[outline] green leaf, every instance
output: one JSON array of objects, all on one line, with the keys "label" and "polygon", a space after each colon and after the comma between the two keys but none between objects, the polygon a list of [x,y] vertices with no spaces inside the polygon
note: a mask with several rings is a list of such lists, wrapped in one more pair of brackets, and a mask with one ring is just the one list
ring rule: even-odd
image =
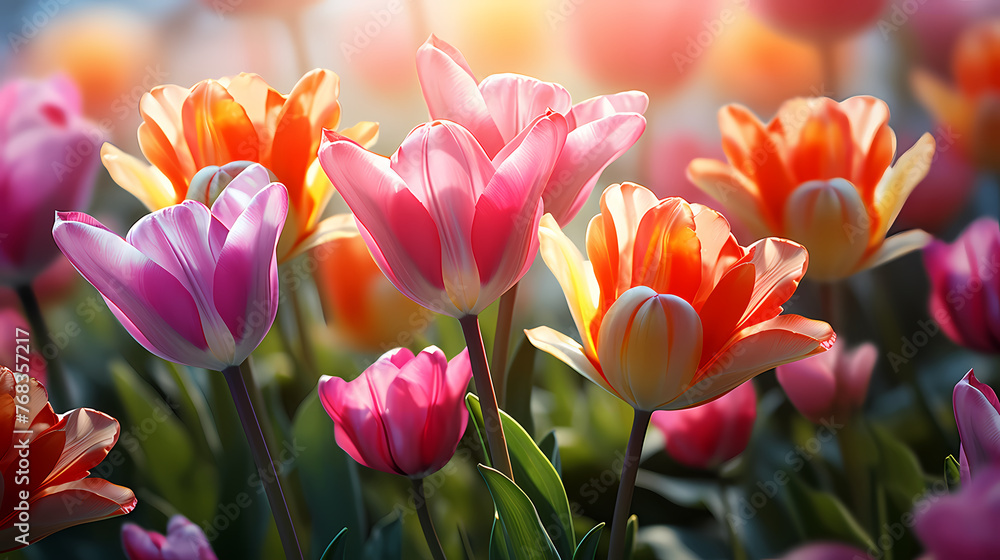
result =
[{"label": "green leaf", "polygon": [[557,439],[554,428],[546,434],[539,443],[538,446],[543,453],[561,477],[562,473],[562,466]]},{"label": "green leaf", "polygon": [[584,537],[579,544],[573,556],[573,560],[594,560],[598,549],[598,545],[602,534],[605,523],[601,522],[590,530]]},{"label": "green leaf", "polygon": [[352,550],[361,550],[363,536],[367,532],[356,462],[336,445],[334,438],[334,424],[324,410],[316,392],[312,392],[297,409],[293,422],[292,435],[292,446],[299,455],[295,461],[312,522],[311,550],[321,550],[330,534],[343,528],[351,529],[345,538]]},{"label": "green leaf", "polygon": [[493,525],[491,531],[489,555],[490,560],[515,560],[516,556],[508,549],[509,545],[504,535],[502,522],[500,521],[497,513],[495,514]]},{"label": "green leaf", "polygon": [[946,485],[949,491],[955,491],[960,488],[961,483],[960,478],[960,465],[953,455],[949,455],[945,460],[944,469],[944,477]]},{"label": "green leaf", "polygon": [[[571,558],[576,545],[571,512],[569,502],[559,474],[553,465],[523,428],[511,417],[501,410],[501,419],[512,465],[514,480],[520,489],[528,496],[562,557]],[[481,429],[483,422],[482,412],[477,398],[470,394],[467,398],[467,405],[477,427]],[[481,432],[480,438],[485,439],[485,434]]]},{"label": "green leaf", "polygon": [[124,407],[131,428],[123,428],[122,446],[132,454],[144,476],[148,477],[157,493],[168,498],[177,509],[190,519],[210,519],[218,502],[217,471],[212,463],[198,455],[194,444],[184,425],[174,414],[170,406],[161,399],[155,390],[124,362],[116,360],[110,367],[115,388]]},{"label": "green leaf", "polygon": [[[484,465],[479,465],[479,470],[487,484],[496,508],[497,520],[494,526],[494,541],[502,538],[504,547],[508,553],[514,553],[513,558],[520,558],[525,553],[531,552],[530,558],[541,560],[560,560],[560,555],[546,532],[538,515],[529,498],[516,484],[499,472]],[[494,546],[491,541],[491,559],[493,555]]]},{"label": "green leaf", "polygon": [[875,549],[874,542],[839,499],[831,493],[810,489],[799,478],[793,478],[787,486],[787,496],[792,513],[792,518],[801,528],[808,540],[829,539],[852,543],[864,549]]},{"label": "green leaf", "polygon": [[913,497],[923,494],[926,488],[925,477],[918,460],[911,450],[882,428],[872,425],[871,434],[878,449],[879,459],[875,464],[875,469],[879,480],[885,488],[888,495],[895,507],[903,513],[912,509]]},{"label": "green leaf", "polygon": [[346,556],[347,544],[347,538],[348,530],[346,527],[341,529],[329,544],[320,558],[320,560],[344,560]]},{"label": "green leaf", "polygon": [[534,434],[534,423],[531,411],[531,398],[533,383],[535,358],[537,350],[528,340],[526,336],[522,335],[510,365],[506,383],[505,402],[505,408],[512,417],[530,434]]},{"label": "green leaf", "polygon": [[386,516],[375,524],[365,545],[365,558],[369,560],[399,560],[402,556],[402,520],[398,512]]},{"label": "green leaf", "polygon": [[222,455],[222,445],[206,399],[201,389],[191,376],[190,368],[162,360],[157,360],[157,367],[165,369],[178,390],[177,395],[180,401],[178,416],[189,426],[198,428],[199,442],[214,458]]},{"label": "green leaf", "polygon": [[624,551],[625,553],[624,560],[631,560],[635,550],[638,530],[638,520],[637,515],[633,514],[628,519],[626,527],[626,535]]}]

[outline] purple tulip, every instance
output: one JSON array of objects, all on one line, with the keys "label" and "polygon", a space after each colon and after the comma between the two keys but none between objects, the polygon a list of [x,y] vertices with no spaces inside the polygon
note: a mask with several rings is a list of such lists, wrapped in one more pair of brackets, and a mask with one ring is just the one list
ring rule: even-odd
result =
[{"label": "purple tulip", "polygon": [[93,191],[102,137],[97,128],[82,117],[80,93],[72,82],[61,76],[44,81],[12,80],[0,88],[0,206],[4,211],[4,218],[0,224],[0,282],[10,285],[25,285],[54,260],[59,253],[50,234],[56,210],[79,210],[88,205]]},{"label": "purple tulip", "polygon": [[149,214],[134,225],[124,240],[88,215],[81,213],[59,213],[52,233],[61,250],[84,277],[96,287],[126,330],[149,352],[172,362],[219,371],[243,362],[264,338],[275,318],[278,299],[278,282],[275,247],[287,213],[288,195],[282,183],[271,183],[266,169],[256,164],[237,176],[217,199],[210,210],[201,202],[188,200]]},{"label": "purple tulip", "polygon": [[997,521],[1000,517],[1000,468],[982,469],[968,484],[963,484],[959,493],[940,497],[923,511],[917,513],[914,527],[916,535],[926,548],[929,558],[936,560],[996,560],[1000,547],[1000,534],[997,530]]},{"label": "purple tulip", "polygon": [[122,526],[121,537],[126,556],[130,560],[218,560],[201,528],[181,515],[175,515],[169,520],[166,535],[151,531],[147,531],[132,523],[127,523]]},{"label": "purple tulip", "polygon": [[1000,403],[993,389],[977,380],[972,369],[955,387],[953,395],[953,405],[961,441],[960,462],[962,482],[966,483],[981,470],[992,467],[1000,468]]}]

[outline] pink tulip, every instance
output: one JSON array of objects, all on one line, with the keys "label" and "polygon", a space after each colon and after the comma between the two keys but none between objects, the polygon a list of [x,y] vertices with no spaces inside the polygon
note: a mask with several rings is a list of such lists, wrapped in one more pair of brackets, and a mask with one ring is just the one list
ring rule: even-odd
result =
[{"label": "pink tulip", "polygon": [[840,543],[826,542],[818,542],[801,546],[794,549],[783,556],[780,560],[862,560],[870,558],[868,553],[855,547]]},{"label": "pink tulip", "polygon": [[444,466],[454,454],[469,421],[464,400],[472,372],[467,349],[449,361],[441,350],[431,345],[416,355],[406,348],[398,348],[385,353],[356,379],[350,382],[337,377],[322,376],[318,389],[323,406],[335,423],[335,436],[337,444],[358,462],[373,469],[419,479],[435,472]]},{"label": "pink tulip", "polygon": [[181,515],[175,515],[168,522],[166,535],[151,531],[147,531],[132,523],[126,523],[122,526],[121,537],[126,556],[130,560],[218,560],[202,529]]},{"label": "pink tulip", "polygon": [[824,421],[846,421],[862,408],[877,357],[877,349],[872,343],[866,343],[851,351],[847,350],[844,342],[837,342],[827,352],[799,361],[779,366],[776,371],[777,379],[797,410],[812,422],[818,424]]},{"label": "pink tulip", "polygon": [[679,463],[698,469],[712,469],[742,453],[749,441],[757,413],[756,392],[752,383],[744,383],[722,397],[699,406],[678,410],[653,412],[652,423],[663,432],[667,452]]},{"label": "pink tulip", "polygon": [[318,153],[321,165],[354,214],[360,230],[377,264],[399,291],[424,307],[455,318],[478,314],[516,283],[529,270],[538,248],[537,231],[543,210],[541,194],[566,137],[566,118],[551,111],[536,119],[492,160],[471,132],[451,121],[435,121],[414,128],[390,159],[370,152],[348,139],[328,130]]},{"label": "pink tulip", "polygon": [[953,407],[961,441],[960,456],[960,464],[963,483],[968,482],[974,474],[978,475],[982,470],[993,467],[1000,468],[1000,402],[992,388],[978,381],[971,369],[966,376],[956,385],[953,394]]},{"label": "pink tulip", "polygon": [[259,344],[271,326],[277,310],[278,286],[275,246],[287,213],[288,195],[281,183],[270,183],[266,169],[258,165],[243,171],[224,191],[209,210],[203,203],[191,200],[150,213],[134,225],[124,240],[89,215],[74,212],[57,214],[53,235],[57,244],[81,274],[95,286],[126,330],[151,353],[173,362],[215,370],[242,363]]},{"label": "pink tulip", "polygon": [[927,558],[935,560],[996,560],[1000,547],[1000,534],[997,530],[997,521],[1000,517],[1000,468],[994,467],[982,472],[968,484],[963,484],[958,494],[944,495],[933,501],[933,497],[917,502],[914,531],[928,553]]},{"label": "pink tulip", "polygon": [[789,33],[814,40],[828,41],[842,38],[858,33],[868,27],[876,25],[876,21],[889,4],[889,0],[840,0],[836,2],[825,0],[759,0],[752,3],[752,9],[770,23]]},{"label": "pink tulip", "polygon": [[0,227],[0,284],[26,285],[58,256],[58,251],[49,233],[55,211],[82,209],[89,203],[92,194],[102,138],[98,130],[81,116],[81,98],[77,87],[66,78],[56,77],[43,82],[14,80],[0,88],[0,204],[5,214]]},{"label": "pink tulip", "polygon": [[980,218],[967,227],[955,242],[951,244],[933,240],[924,250],[924,264],[931,282],[930,310],[933,317],[940,325],[943,332],[957,344],[979,351],[993,353],[1000,352],[1000,227],[994,218]]},{"label": "pink tulip", "polygon": [[431,118],[452,120],[466,127],[482,145],[489,157],[494,158],[530,124],[549,110],[565,115],[568,128],[566,140],[543,194],[545,211],[552,214],[561,227],[573,219],[589,196],[603,170],[632,146],[644,131],[646,122],[642,114],[649,104],[645,93],[633,91],[595,97],[573,105],[568,91],[560,85],[517,74],[494,74],[478,82],[464,57],[456,48],[432,35],[417,51],[417,73]]}]

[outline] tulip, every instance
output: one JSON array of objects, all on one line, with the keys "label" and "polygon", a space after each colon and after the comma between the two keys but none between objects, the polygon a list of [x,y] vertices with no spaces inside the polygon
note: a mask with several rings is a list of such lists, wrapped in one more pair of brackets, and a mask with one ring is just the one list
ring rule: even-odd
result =
[{"label": "tulip", "polygon": [[[113,179],[154,211],[203,194],[192,182],[198,171],[207,166],[221,166],[239,160],[261,163],[287,188],[289,199],[288,220],[278,245],[279,262],[285,262],[334,235],[334,219],[321,220],[333,189],[316,160],[322,128],[335,129],[340,122],[339,78],[330,71],[317,69],[305,75],[287,96],[274,91],[259,75],[243,73],[235,77],[202,81],[189,89],[174,85],[157,86],[143,96],[138,106],[145,122],[139,127],[139,144],[151,166],[109,144],[102,148],[102,159]],[[376,140],[378,128],[375,123],[363,122],[341,133],[367,146]]]},{"label": "tulip", "polygon": [[696,469],[713,469],[743,452],[749,442],[757,413],[756,392],[752,383],[744,383],[723,397],[699,406],[675,411],[658,411],[653,413],[651,422],[664,434],[667,453],[677,462]]},{"label": "tulip", "polygon": [[784,555],[780,560],[861,560],[869,557],[867,552],[852,546],[838,543],[827,542],[804,545],[796,548]]},{"label": "tulip", "polygon": [[[118,440],[119,424],[115,419],[95,410],[80,408],[58,416],[50,405],[44,387],[36,380],[22,373],[15,374],[6,368],[0,368],[0,417],[4,418],[4,451],[0,456],[0,479],[3,483],[0,503],[0,552],[6,552],[26,546],[59,531],[73,526],[129,513],[136,506],[136,498],[132,491],[99,478],[87,477],[90,470],[98,466]],[[16,475],[20,458],[30,457],[30,472],[28,477]],[[15,525],[23,523],[30,525],[27,533]],[[14,433],[21,429],[28,433]]]},{"label": "tulip", "polygon": [[912,76],[913,92],[935,119],[948,127],[957,144],[966,156],[982,169],[1000,172],[1000,19],[994,18],[975,25],[965,30],[959,38],[953,51],[951,67],[955,85],[950,85],[928,72],[921,70],[915,71]]},{"label": "tulip", "polygon": [[923,505],[918,502],[914,527],[916,535],[926,548],[928,560],[992,560],[996,558],[1000,542],[997,531],[996,520],[1000,518],[1000,468],[995,466],[982,472],[968,484],[963,484],[958,494],[935,496],[928,500],[929,504]]},{"label": "tulip", "polygon": [[218,560],[201,528],[181,515],[174,515],[168,522],[166,535],[151,531],[147,531],[132,523],[123,524],[121,532],[122,543],[128,560]]},{"label": "tulip", "polygon": [[97,154],[101,139],[99,131],[81,116],[81,99],[77,87],[66,78],[57,77],[44,81],[12,80],[0,88],[0,195],[3,201],[4,217],[0,230],[0,283],[15,286],[25,286],[60,254],[49,233],[55,211],[83,209],[91,199],[98,161]]},{"label": "tulip", "polygon": [[1000,403],[993,389],[977,380],[972,370],[954,387],[953,404],[961,442],[960,457],[960,467],[963,484],[990,468],[1000,468]]},{"label": "tulip", "polygon": [[483,147],[490,158],[495,158],[533,122],[550,110],[565,115],[568,131],[564,144],[543,192],[545,211],[552,214],[560,225],[565,225],[576,215],[591,193],[601,172],[635,143],[644,130],[646,122],[642,114],[648,106],[648,96],[637,90],[592,98],[573,105],[568,91],[560,85],[514,74],[494,74],[478,83],[465,59],[457,49],[432,35],[417,51],[417,69],[424,97],[432,119],[446,119],[459,123],[470,131]]},{"label": "tulip", "polygon": [[869,383],[877,357],[877,348],[871,343],[864,344],[850,351],[846,350],[844,342],[833,345],[829,351],[800,361],[779,366],[776,371],[777,379],[797,410],[814,424],[835,420],[845,423],[861,409],[867,395]]},{"label": "tulip", "polygon": [[752,9],[763,18],[785,31],[812,39],[822,41],[843,38],[857,33],[874,24],[889,4],[889,0],[844,0],[837,2],[829,2],[825,0],[760,0],[752,3]]},{"label": "tulip", "polygon": [[894,259],[926,245],[932,238],[920,229],[885,237],[906,199],[929,169],[935,145],[932,135],[926,134],[890,167],[895,150],[895,134],[888,125],[889,111],[884,102],[870,96],[857,96],[839,103],[829,98],[794,99],[783,104],[776,117],[766,126],[742,106],[730,105],[720,110],[719,117],[724,149],[730,163],[707,159],[695,159],[688,167],[689,176],[702,189],[723,202],[757,236],[777,235],[799,242],[807,247],[810,259],[809,278],[820,281],[835,281]]},{"label": "tulip", "polygon": [[277,310],[278,289],[275,247],[287,210],[287,194],[281,183],[270,183],[266,170],[258,165],[239,175],[209,208],[199,201],[187,201],[149,214],[134,225],[124,240],[84,213],[58,213],[53,231],[56,242],[78,271],[101,293],[114,315],[137,341],[150,352],[168,361],[215,370],[241,364],[262,340],[272,324]]},{"label": "tulip", "polygon": [[431,346],[415,355],[406,348],[397,348],[385,353],[356,379],[350,382],[337,377],[323,376],[319,382],[318,391],[323,405],[335,424],[336,443],[354,459],[367,467],[416,479],[425,477],[441,469],[453,456],[467,425],[468,417],[464,402],[467,387],[472,375],[468,352],[464,351],[448,362],[441,349]]},{"label": "tulip", "polygon": [[982,352],[993,353],[1000,352],[1000,310],[997,303],[1000,298],[1000,227],[994,218],[980,218],[967,227],[955,242],[951,244],[935,240],[924,251],[924,262],[931,285],[929,305],[932,316],[940,325],[943,332],[956,344]]},{"label": "tulip", "polygon": [[676,198],[659,199],[643,186],[627,183],[608,187],[601,196],[602,213],[592,219],[587,232],[588,264],[551,216],[544,217],[539,233],[542,257],[561,285],[583,344],[546,326],[525,331],[531,344],[556,357],[611,394],[631,405],[635,412],[613,518],[610,558],[622,558],[625,542],[625,521],[629,510],[644,436],[653,411],[689,408],[717,399],[755,376],[778,365],[825,351],[836,337],[828,324],[793,315],[781,315],[781,305],[792,296],[807,267],[808,257],[803,246],[780,238],[766,238],[745,249],[732,236],[728,222],[714,210]]},{"label": "tulip", "polygon": [[363,238],[351,222],[348,226],[353,231],[314,249],[312,255],[317,265],[315,277],[322,307],[329,323],[354,349],[366,352],[378,350],[382,351],[399,344],[406,344],[428,325],[433,315],[402,294],[389,282],[373,260]]}]

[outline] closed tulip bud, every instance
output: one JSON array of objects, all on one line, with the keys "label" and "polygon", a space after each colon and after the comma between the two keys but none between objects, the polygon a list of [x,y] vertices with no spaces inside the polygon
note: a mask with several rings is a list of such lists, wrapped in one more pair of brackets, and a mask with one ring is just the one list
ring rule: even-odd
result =
[{"label": "closed tulip bud", "polygon": [[961,441],[960,454],[960,467],[963,483],[968,482],[973,475],[978,476],[981,471],[990,468],[1000,468],[1000,402],[992,388],[978,381],[971,369],[966,376],[956,385],[953,394],[953,407]]},{"label": "closed tulip bud", "polygon": [[847,351],[844,342],[836,343],[826,352],[800,361],[779,366],[775,372],[779,382],[792,403],[800,413],[812,422],[818,424],[826,420],[848,421],[862,407],[866,398],[870,380],[877,357],[877,349],[872,343],[866,343],[851,351]]},{"label": "closed tulip bud", "polygon": [[1000,296],[1000,227],[994,218],[980,218],[967,227],[955,242],[950,244],[937,240],[928,245],[923,254],[925,267],[931,283],[930,312],[945,334],[957,344],[980,352],[995,353],[1000,352],[1000,311],[995,304]]},{"label": "closed tulip bud", "polygon": [[319,382],[318,391],[322,404],[335,423],[335,436],[337,444],[357,461],[367,467],[416,479],[420,479],[441,469],[453,456],[467,425],[468,417],[464,399],[472,373],[468,352],[464,350],[449,362],[441,350],[431,345],[416,355],[404,348],[397,348],[386,353],[351,383],[337,377],[323,376]]},{"label": "closed tulip bud", "polygon": [[132,523],[127,523],[122,526],[121,534],[124,551],[129,560],[218,560],[202,529],[181,515],[175,515],[168,522],[166,535],[151,531],[147,531]]},{"label": "closed tulip bud", "polygon": [[700,469],[713,469],[742,453],[750,439],[757,413],[757,396],[753,384],[749,382],[741,385],[729,393],[715,400],[695,407],[672,411],[656,411],[652,416],[652,423],[664,434],[666,451],[675,461],[690,467]]}]

